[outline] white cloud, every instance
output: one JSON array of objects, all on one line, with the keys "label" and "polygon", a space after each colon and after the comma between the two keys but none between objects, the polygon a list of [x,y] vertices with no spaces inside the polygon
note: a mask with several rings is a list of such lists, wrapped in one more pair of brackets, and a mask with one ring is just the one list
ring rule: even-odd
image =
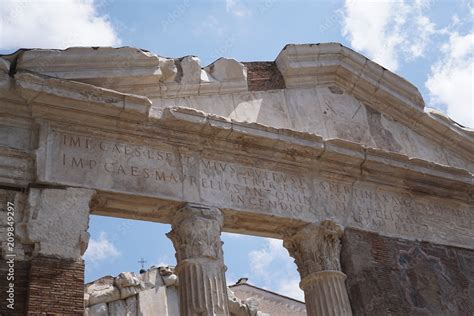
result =
[{"label": "white cloud", "polygon": [[89,262],[94,264],[103,261],[107,259],[112,259],[118,257],[120,253],[112,242],[108,240],[106,232],[101,232],[98,239],[91,238],[87,249],[84,255],[84,259]]},{"label": "white cloud", "polygon": [[432,34],[436,33],[435,26],[424,13],[428,6],[427,2],[423,0],[407,3],[403,1],[368,1],[346,0],[344,8],[342,33],[349,39],[351,45],[354,49],[367,53],[370,58],[393,71],[397,70],[402,57],[409,60],[423,56]]},{"label": "white cloud", "polygon": [[433,42],[433,35],[440,37],[449,37],[441,48],[439,60],[432,65],[430,74],[425,84],[429,92],[431,106],[440,108],[447,107],[447,115],[464,126],[474,127],[474,81],[473,77],[474,33],[462,35],[452,30],[462,25],[464,20],[472,20],[472,8],[468,4],[467,18],[460,18],[459,14],[454,14],[448,27],[437,30],[435,25],[425,14],[429,6],[429,1],[419,0],[412,2],[402,0],[394,1],[370,1],[346,0],[344,8],[343,25],[343,35],[349,39],[352,47],[365,53],[372,59],[393,71],[397,70],[402,60],[408,61],[424,56],[427,50],[428,45]]},{"label": "white cloud", "polygon": [[261,281],[261,286],[262,286],[283,295],[295,298],[300,300],[304,300],[304,296],[302,291],[299,287],[299,275],[296,271],[294,261],[289,255],[287,251],[283,246],[281,240],[267,238],[265,246],[259,249],[251,251],[248,255],[252,274],[251,284],[253,278]]},{"label": "white cloud", "polygon": [[259,275],[264,276],[270,273],[269,268],[270,264],[278,259],[280,259],[288,256],[287,252],[282,245],[281,240],[273,239],[266,239],[267,243],[265,247],[260,249],[254,250],[249,253],[249,258],[251,266],[252,272]]},{"label": "white cloud", "polygon": [[251,11],[250,9],[249,9],[237,0],[226,0],[226,11],[238,17],[243,17],[250,16],[252,12]]},{"label": "white cloud", "polygon": [[304,301],[304,292],[300,289],[299,284],[299,279],[288,279],[282,278],[278,286],[277,292],[289,297],[291,297],[297,299],[301,301]]},{"label": "white cloud", "polygon": [[107,16],[101,16],[97,11],[97,6],[94,0],[72,0],[50,1],[25,1],[3,0],[0,9],[0,49],[14,49],[22,47],[55,48],[64,48],[72,46],[112,46],[120,44],[120,40]]},{"label": "white cloud", "polygon": [[449,35],[449,41],[441,47],[442,57],[439,61],[432,66],[430,74],[426,82],[426,86],[430,94],[430,103],[435,106],[443,105],[447,105],[447,115],[462,125],[474,128],[474,32],[464,35],[454,32]]}]

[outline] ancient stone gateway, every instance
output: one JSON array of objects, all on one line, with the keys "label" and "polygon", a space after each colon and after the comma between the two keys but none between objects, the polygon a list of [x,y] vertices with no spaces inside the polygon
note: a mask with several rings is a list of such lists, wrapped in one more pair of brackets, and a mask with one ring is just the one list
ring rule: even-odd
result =
[{"label": "ancient stone gateway", "polygon": [[[339,44],[287,45],[273,62],[243,62],[222,58],[203,69],[195,56],[169,60],[135,48],[72,48],[65,50],[21,50],[0,60],[0,159],[2,259],[0,285],[3,290],[0,313],[10,315],[7,289],[14,288],[14,306],[16,314],[83,314],[83,255],[88,243],[88,220],[90,213],[173,224],[169,236],[176,249],[181,315],[229,315],[220,233],[224,231],[280,238],[297,264],[309,315],[380,315],[433,314],[466,315],[474,313],[474,213],[473,204],[474,134],[441,114],[427,110],[416,87],[359,54]],[[7,280],[13,270],[15,280]]]}]

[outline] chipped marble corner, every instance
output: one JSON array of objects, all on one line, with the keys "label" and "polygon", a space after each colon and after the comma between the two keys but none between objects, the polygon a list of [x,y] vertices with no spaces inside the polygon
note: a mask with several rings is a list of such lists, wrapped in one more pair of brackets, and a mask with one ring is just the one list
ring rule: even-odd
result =
[{"label": "chipped marble corner", "polygon": [[95,194],[95,190],[77,188],[57,189],[50,189],[30,188],[29,190],[22,221],[17,225],[18,229],[18,237],[21,244],[33,246],[32,256],[38,255],[77,260],[85,253],[89,240],[89,234],[88,232],[90,205],[92,199]]}]

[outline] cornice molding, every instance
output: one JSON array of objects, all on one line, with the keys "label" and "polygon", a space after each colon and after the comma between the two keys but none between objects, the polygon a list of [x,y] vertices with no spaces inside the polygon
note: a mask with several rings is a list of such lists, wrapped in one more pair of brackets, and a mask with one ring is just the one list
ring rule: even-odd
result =
[{"label": "cornice molding", "polygon": [[423,99],[417,88],[406,80],[391,72],[360,54],[338,43],[322,43],[320,44],[299,44],[301,45],[290,44],[285,46],[276,59],[276,63],[285,80],[287,87],[311,86],[325,80],[330,75],[340,76],[350,84],[350,90],[361,88],[370,92],[376,93],[381,90],[403,101],[408,106],[422,109],[424,105]]},{"label": "cornice molding", "polygon": [[30,103],[39,103],[55,105],[59,107],[71,110],[77,110],[90,112],[98,114],[101,113],[120,117],[126,114],[144,117],[148,117],[152,103],[147,97],[130,94],[122,93],[112,90],[70,80],[64,80],[26,72],[17,72],[15,75],[15,88],[24,99]]},{"label": "cornice molding", "polygon": [[[229,94],[248,91],[247,80],[247,68],[241,63],[232,59],[221,58],[204,68],[200,66],[198,58],[191,56],[173,59],[162,57],[140,49],[128,47],[117,48],[103,47],[75,47],[62,50],[42,49],[20,50],[11,55],[4,55],[1,59],[1,72],[15,74],[15,79],[21,81],[22,74],[29,73],[38,77],[53,77],[67,81],[78,81],[128,95],[141,95],[156,98],[174,98],[188,96]],[[280,52],[275,62],[283,76],[288,88],[297,87],[315,86],[320,84],[335,83],[344,87],[364,104],[401,122],[407,127],[441,145],[451,149],[468,159],[474,159],[474,131],[463,127],[436,111],[424,109],[424,102],[417,88],[407,81],[358,53],[338,43],[323,43],[321,44],[289,44]],[[98,112],[103,108],[97,107]],[[66,84],[61,83],[63,89]]]},{"label": "cornice molding", "polygon": [[290,44],[285,46],[276,59],[276,63],[285,80],[286,86],[290,88],[314,86],[327,83],[338,83],[364,102],[364,104],[403,122],[404,125],[428,137],[434,141],[474,159],[474,131],[463,127],[436,111],[428,110],[424,111],[424,100],[416,87],[404,79],[358,53],[338,43],[322,43],[320,44]]},{"label": "cornice molding", "polygon": [[303,165],[317,161],[321,164],[318,167],[320,172],[328,172],[362,181],[366,181],[428,193],[456,198],[467,202],[471,200],[474,189],[474,181],[473,174],[468,171],[390,152],[381,149],[371,148],[343,140],[330,140],[324,141],[320,136],[288,130],[274,128],[255,123],[247,123],[237,122],[213,115],[209,115],[193,109],[176,107],[165,109],[163,115],[160,119],[165,126],[173,127],[183,131],[189,128],[189,133],[193,133],[207,139],[217,138],[228,141],[236,141],[248,144],[252,142],[257,147],[275,151],[275,157],[284,161],[286,152],[286,163]]},{"label": "cornice molding", "polygon": [[2,56],[5,61],[14,61],[14,72],[26,71],[57,78],[78,81],[123,92],[144,95],[151,97],[173,98],[195,95],[207,95],[248,91],[246,66],[234,59],[224,58],[218,59],[206,67],[201,67],[199,58],[192,56],[186,56],[174,59],[162,57],[140,49],[129,47],[114,48],[110,47],[72,47],[64,50],[44,49],[20,50],[11,55]]}]

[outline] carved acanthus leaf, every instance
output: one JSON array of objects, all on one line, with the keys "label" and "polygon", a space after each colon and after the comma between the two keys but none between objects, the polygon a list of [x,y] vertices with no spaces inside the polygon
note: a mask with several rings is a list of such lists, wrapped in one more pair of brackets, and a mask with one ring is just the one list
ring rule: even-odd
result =
[{"label": "carved acanthus leaf", "polygon": [[343,231],[341,226],[331,221],[322,221],[319,225],[313,224],[309,224],[291,235],[286,237],[283,244],[295,261],[298,267],[298,270],[303,277],[315,272],[327,270],[341,270],[340,263],[341,238]]},{"label": "carved acanthus leaf", "polygon": [[188,204],[187,206],[177,212],[172,223],[172,231],[166,235],[171,239],[176,250],[177,262],[188,259],[201,258],[222,259],[222,243],[220,238],[223,222],[223,216],[220,210],[213,208],[202,207]]}]

